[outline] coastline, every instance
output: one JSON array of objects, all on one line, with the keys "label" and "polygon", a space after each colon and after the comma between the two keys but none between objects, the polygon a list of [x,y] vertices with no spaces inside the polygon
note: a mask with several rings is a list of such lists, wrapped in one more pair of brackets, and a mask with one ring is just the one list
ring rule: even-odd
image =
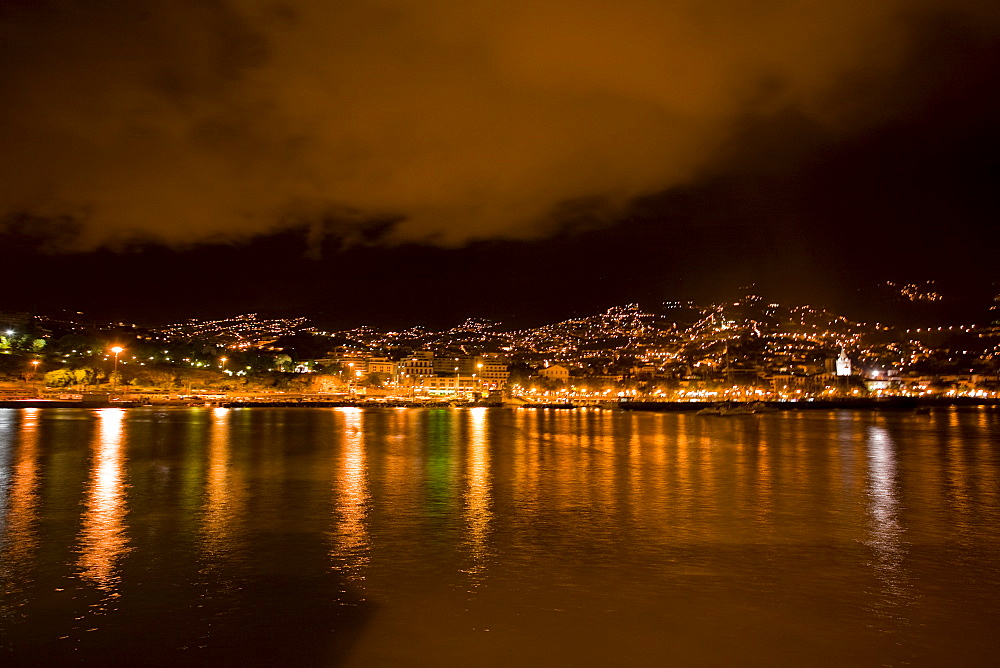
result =
[{"label": "coastline", "polygon": [[[910,411],[922,409],[960,407],[1000,407],[1000,399],[967,397],[884,397],[875,398],[816,399],[799,401],[769,401],[757,402],[771,411],[800,410],[885,410]],[[725,402],[673,402],[631,401],[620,404],[621,410],[661,412],[698,410]],[[733,404],[741,405],[738,401]]]},{"label": "coastline", "polygon": [[[695,412],[727,402],[685,402],[639,401],[611,402],[600,405],[577,405],[570,403],[550,403],[526,404],[441,401],[416,401],[314,400],[234,401],[230,400],[145,402],[131,401],[88,402],[68,400],[23,399],[19,400],[0,400],[0,408],[81,408],[85,409],[154,407],[159,408],[219,407],[226,408],[517,408],[540,410],[571,410],[580,408],[648,412]],[[788,401],[754,402],[768,412],[799,410],[861,410],[884,411],[916,411],[937,408],[966,407],[983,407],[994,408],[1000,406],[1000,399],[965,397],[885,397]],[[737,402],[729,402],[735,406],[744,405]]]}]

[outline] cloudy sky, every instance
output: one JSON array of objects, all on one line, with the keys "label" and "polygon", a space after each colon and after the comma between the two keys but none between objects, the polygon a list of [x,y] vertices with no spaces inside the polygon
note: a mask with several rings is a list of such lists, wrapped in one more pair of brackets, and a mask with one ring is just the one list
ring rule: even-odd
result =
[{"label": "cloudy sky", "polygon": [[[170,316],[185,308],[224,315],[249,309],[302,308],[370,320],[390,312],[403,319],[546,312],[553,287],[565,294],[552,311],[584,309],[630,300],[699,296],[753,282],[790,297],[847,299],[856,284],[890,277],[946,279],[978,286],[996,279],[997,99],[999,9],[994,2],[927,0],[754,1],[578,0],[380,0],[321,2],[253,0],[10,1],[0,4],[0,225],[6,238],[0,261],[32,281],[0,308],[114,308],[137,317]],[[397,298],[400,288],[433,293],[433,306]],[[89,283],[117,286],[114,300],[94,301]]]}]

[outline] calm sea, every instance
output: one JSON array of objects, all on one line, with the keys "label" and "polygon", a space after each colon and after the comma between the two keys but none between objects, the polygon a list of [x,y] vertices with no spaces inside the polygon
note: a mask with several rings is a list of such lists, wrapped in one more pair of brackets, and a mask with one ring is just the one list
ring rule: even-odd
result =
[{"label": "calm sea", "polygon": [[849,411],[800,411],[729,417],[578,410],[438,409],[0,409],[0,665],[345,665],[349,666],[996,665],[1000,642],[1000,412],[945,410],[927,415]]}]

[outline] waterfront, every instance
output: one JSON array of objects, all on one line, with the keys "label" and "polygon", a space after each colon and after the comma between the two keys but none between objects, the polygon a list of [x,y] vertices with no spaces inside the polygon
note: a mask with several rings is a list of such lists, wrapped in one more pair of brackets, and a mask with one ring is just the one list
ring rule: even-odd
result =
[{"label": "waterfront", "polygon": [[1000,416],[995,409],[938,409],[929,415],[822,410],[717,418],[681,413],[488,409],[225,408],[0,409],[0,646],[7,664],[278,662],[324,665],[702,665],[987,664],[1000,649],[992,628],[1000,615]]}]

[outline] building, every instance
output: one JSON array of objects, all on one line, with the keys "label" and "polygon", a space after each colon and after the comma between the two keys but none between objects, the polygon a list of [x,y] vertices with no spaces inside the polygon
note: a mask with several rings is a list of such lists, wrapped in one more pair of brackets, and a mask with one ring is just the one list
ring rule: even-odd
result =
[{"label": "building", "polygon": [[538,370],[538,375],[554,380],[563,382],[567,382],[570,376],[569,369],[559,364],[555,364]]},{"label": "building", "polygon": [[836,361],[836,376],[850,376],[852,372],[851,362],[850,358],[846,355],[846,351],[842,348],[839,356]]},{"label": "building", "polygon": [[463,371],[462,367],[466,366],[466,372],[471,374],[471,358],[454,357],[444,356],[435,356],[433,359],[433,368],[436,375],[454,375]]},{"label": "building", "polygon": [[390,377],[395,378],[397,367],[396,363],[384,357],[372,357],[367,360],[367,373],[372,374],[376,373],[385,374]]},{"label": "building", "polygon": [[314,360],[316,365],[320,365],[327,368],[328,372],[338,373],[342,376],[353,375],[360,371],[363,374],[369,372],[367,365],[368,361],[366,358],[356,355],[338,355]]},{"label": "building", "polygon": [[434,368],[434,355],[432,351],[416,351],[399,362],[397,366],[397,374],[400,381],[405,384],[411,384],[408,379],[431,377],[435,375]]},{"label": "building", "polygon": [[411,378],[408,385],[418,391],[422,391],[427,394],[438,395],[450,395],[462,393],[470,394],[478,391],[477,382],[470,376],[441,376]]},{"label": "building", "polygon": [[506,387],[509,374],[509,365],[507,359],[499,355],[482,355],[474,358],[475,367],[470,372],[478,381],[478,385],[483,389],[502,389]]}]

